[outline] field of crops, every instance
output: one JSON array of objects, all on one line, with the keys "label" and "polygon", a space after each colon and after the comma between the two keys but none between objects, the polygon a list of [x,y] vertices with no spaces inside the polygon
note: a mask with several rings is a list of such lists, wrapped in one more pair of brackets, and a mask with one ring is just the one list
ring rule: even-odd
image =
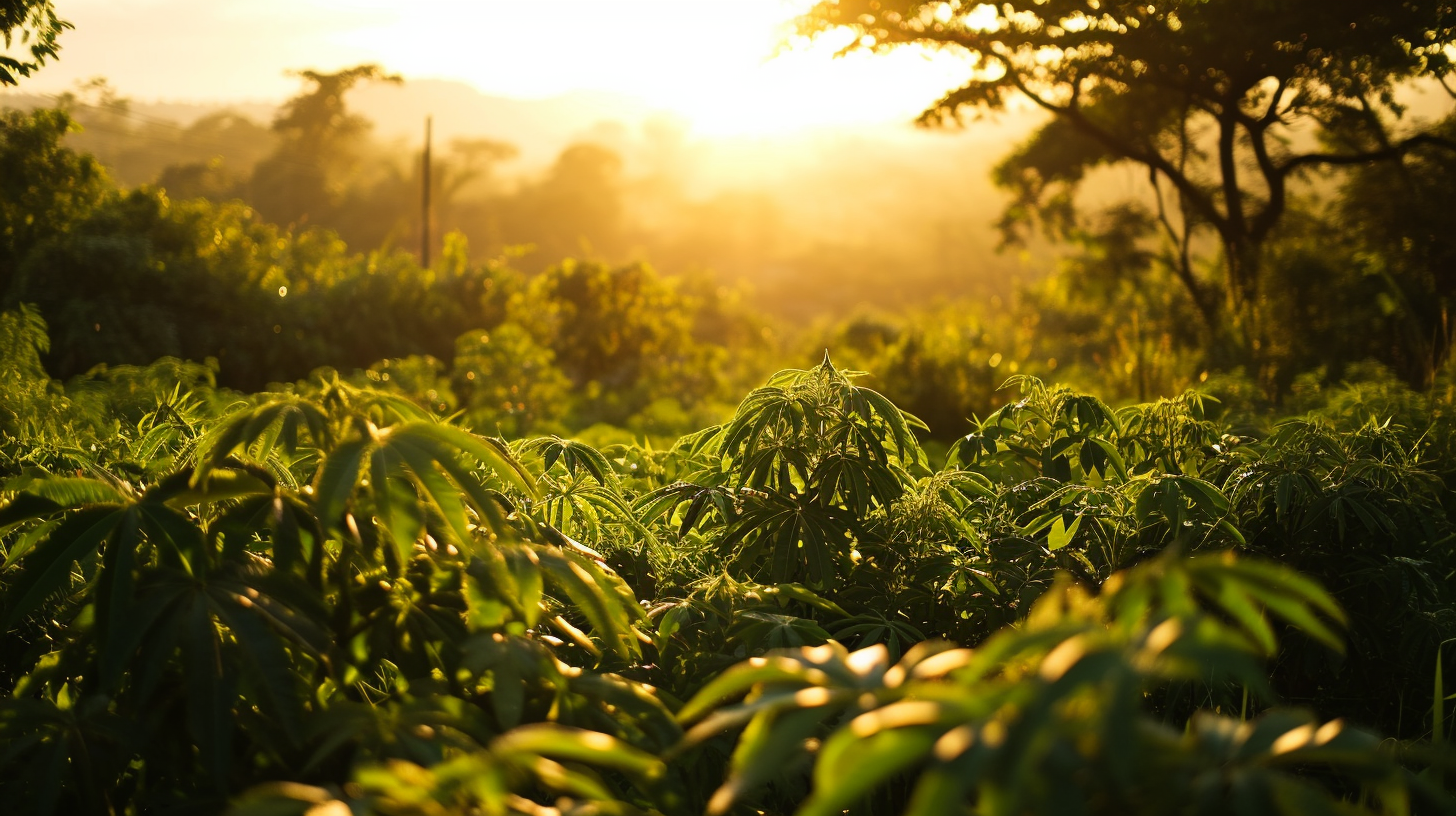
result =
[{"label": "field of crops", "polygon": [[1212,405],[1194,394],[1113,411],[1096,398],[1023,378],[1020,393],[934,462],[916,441],[919,421],[829,362],[781,373],[745,397],[730,421],[686,436],[670,447],[589,446],[550,435],[507,442],[454,425],[401,396],[335,381],[218,404],[186,393],[92,395],[92,429],[6,440],[3,456],[0,786],[10,813],[235,812],[240,814],[647,813],[1443,813],[1453,808],[1441,644],[1456,636],[1456,526],[1450,518],[1456,430],[1445,406],[1406,392],[1348,392],[1321,414],[1258,429],[1235,429],[1207,417]]},{"label": "field of crops", "polygon": [[[528,3],[130,0],[0,0],[0,800],[3,816],[1456,816],[1456,408],[1456,14],[1448,0],[906,0]],[[60,66],[115,66],[133,99],[101,77],[51,82],[62,42],[81,47]]]}]

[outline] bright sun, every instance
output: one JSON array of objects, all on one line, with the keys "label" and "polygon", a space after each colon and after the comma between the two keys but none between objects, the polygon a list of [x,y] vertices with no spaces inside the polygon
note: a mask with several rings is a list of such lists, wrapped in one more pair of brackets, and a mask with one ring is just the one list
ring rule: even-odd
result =
[{"label": "bright sun", "polygon": [[[829,39],[811,43],[789,36],[788,22],[807,4],[801,0],[735,0],[729,3],[694,0],[542,0],[526,3],[425,1],[411,7],[410,13],[388,14],[383,4],[370,7],[369,22],[334,36],[337,44],[376,55],[378,61],[408,77],[445,77],[466,80],[486,92],[522,96],[545,96],[586,89],[628,94],[686,117],[704,135],[773,135],[810,128],[909,120],[942,92],[969,76],[964,63],[954,57],[905,51],[889,55],[856,54],[835,59],[838,44]],[[360,3],[338,3],[356,10]]]},{"label": "bright sun", "polygon": [[[578,90],[605,91],[636,98],[683,117],[702,135],[776,135],[805,129],[907,121],[942,93],[969,78],[967,63],[953,55],[902,50],[889,55],[855,54],[836,60],[832,37],[812,43],[791,37],[791,21],[809,5],[809,0],[245,0],[69,0],[60,7],[77,28],[63,36],[61,58],[25,85],[33,92],[57,92],[92,76],[107,76],[126,94],[145,99],[283,99],[297,91],[298,83],[284,71],[304,67],[331,70],[372,61],[409,79],[463,79],[485,93],[522,98],[552,96]],[[140,48],[149,58],[132,58]]]}]

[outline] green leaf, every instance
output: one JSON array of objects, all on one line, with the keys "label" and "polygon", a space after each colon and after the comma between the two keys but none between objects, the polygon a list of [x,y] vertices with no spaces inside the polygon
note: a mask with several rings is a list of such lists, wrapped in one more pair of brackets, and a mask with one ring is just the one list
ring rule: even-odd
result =
[{"label": "green leaf", "polygon": [[344,508],[356,485],[363,460],[371,445],[367,440],[355,440],[338,445],[326,458],[315,485],[314,500],[318,510],[317,515],[327,529],[342,529]]},{"label": "green leaf", "polygon": [[796,816],[836,816],[854,804],[879,785],[923,760],[939,738],[938,728],[893,728],[862,736],[854,725],[837,731],[820,752],[814,771],[812,796],[796,811]]},{"label": "green leaf", "polygon": [[829,712],[821,708],[806,708],[779,714],[771,711],[761,712],[752,719],[740,739],[731,759],[729,777],[708,802],[707,813],[711,816],[727,813],[733,803],[779,777],[804,750],[803,742],[815,733]]},{"label": "green leaf", "polygon": [[77,561],[95,552],[114,530],[126,514],[126,510],[112,509],[81,510],[66,520],[42,545],[35,547],[21,562],[21,571],[6,588],[7,608],[3,627],[9,629],[41,605],[44,600],[62,588],[70,578],[72,568]]},{"label": "green leaf", "polygon": [[742,695],[758,684],[785,683],[816,684],[817,679],[826,679],[822,671],[814,670],[799,662],[785,658],[769,656],[761,658],[754,658],[734,666],[713,678],[689,700],[677,714],[678,722],[684,724],[695,722],[724,701]]},{"label": "green leaf", "polygon": [[233,634],[244,657],[243,668],[252,681],[256,695],[253,702],[263,717],[281,729],[294,747],[300,743],[299,725],[303,720],[303,708],[297,682],[298,673],[282,643],[253,608],[255,603],[248,597],[247,588],[240,587],[242,593],[219,588],[210,592],[210,609]]},{"label": "green leaf", "polygon": [[518,754],[549,756],[611,768],[642,779],[653,779],[662,775],[665,768],[661,760],[606,734],[551,724],[537,724],[516,728],[491,742],[491,752],[501,755]]},{"label": "green leaf", "polygon": [[216,469],[211,471],[205,480],[196,485],[188,484],[164,499],[168,504],[178,508],[196,505],[207,505],[255,495],[265,495],[273,491],[273,486],[266,483],[255,474],[233,469]]},{"label": "green leaf", "polygon": [[44,478],[26,479],[23,488],[13,485],[6,485],[6,489],[23,489],[24,493],[48,500],[60,507],[73,508],[95,505],[113,505],[129,503],[129,498],[113,485],[96,479],[77,477],[63,477],[49,476]]},{"label": "green leaf", "polygon": [[481,463],[489,467],[503,480],[513,488],[534,499],[540,498],[533,477],[499,440],[477,436],[461,429],[439,423],[417,422],[401,427],[396,433],[430,438],[469,455]]},{"label": "green leaf", "polygon": [[1069,525],[1065,524],[1065,518],[1058,514],[1048,535],[1048,550],[1055,551],[1060,549],[1072,541],[1082,521],[1082,515],[1075,516],[1073,522]]},{"label": "green leaf", "polygon": [[46,540],[51,533],[62,523],[62,519],[53,519],[37,525],[24,533],[12,543],[0,568],[0,571],[7,570],[18,562],[40,542]]}]

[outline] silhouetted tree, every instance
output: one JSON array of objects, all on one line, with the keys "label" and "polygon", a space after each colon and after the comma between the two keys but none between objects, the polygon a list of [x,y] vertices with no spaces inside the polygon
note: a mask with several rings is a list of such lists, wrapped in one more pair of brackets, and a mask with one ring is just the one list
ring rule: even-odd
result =
[{"label": "silhouetted tree", "polygon": [[[1352,175],[1343,192],[1339,213],[1362,245],[1363,272],[1382,283],[1378,295],[1383,310],[1400,317],[1405,353],[1396,363],[1410,383],[1427,388],[1449,358],[1456,327],[1451,324],[1456,303],[1456,237],[1451,228],[1451,213],[1456,210],[1456,162],[1443,150],[1427,147],[1409,152],[1396,167],[1367,167]],[[1447,118],[1435,132],[1447,138],[1456,138],[1456,118]]]},{"label": "silhouetted tree", "polygon": [[283,225],[326,217],[337,205],[346,177],[357,164],[359,147],[371,126],[366,118],[349,112],[344,101],[345,94],[361,81],[401,82],[399,77],[386,74],[378,65],[364,64],[333,73],[305,70],[297,73],[307,83],[306,91],[285,103],[272,125],[281,142],[276,152],[259,163],[250,182],[250,200],[264,216]]},{"label": "silhouetted tree", "polygon": [[[1233,324],[1244,351],[1259,349],[1258,303],[1264,248],[1289,206],[1290,183],[1311,169],[1394,160],[1420,147],[1452,144],[1425,127],[1394,128],[1403,108],[1394,98],[1397,86],[1419,77],[1444,81],[1453,67],[1447,50],[1456,40],[1456,15],[1447,3],[1430,0],[1373,4],[1360,0],[1271,0],[1254,4],[1219,0],[1170,0],[1158,4],[1128,0],[1017,0],[998,6],[968,2],[883,2],[879,0],[824,0],[801,21],[808,32],[847,26],[859,37],[854,46],[882,51],[911,43],[961,54],[976,71],[966,85],[950,91],[921,115],[925,124],[955,120],[964,109],[999,110],[1013,95],[1028,99],[1054,117],[999,168],[999,181],[1017,194],[1009,219],[1017,224],[1048,218],[1065,220],[1078,185],[1093,167],[1126,162],[1144,167],[1157,198],[1160,223],[1170,240],[1184,249],[1174,270],[1213,332]],[[1208,230],[1216,236],[1225,256],[1221,281],[1199,276],[1186,249]],[[1323,139],[1317,146],[1298,133],[1312,127]]]}]

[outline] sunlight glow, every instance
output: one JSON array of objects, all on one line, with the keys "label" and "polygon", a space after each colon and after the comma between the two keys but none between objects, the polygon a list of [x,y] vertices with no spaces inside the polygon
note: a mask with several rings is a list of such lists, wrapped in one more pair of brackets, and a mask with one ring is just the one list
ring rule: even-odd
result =
[{"label": "sunlight glow", "polygon": [[[972,67],[964,55],[903,49],[887,55],[862,52],[836,57],[848,34],[809,42],[793,35],[792,21],[812,3],[806,0],[366,0],[68,0],[61,10],[77,27],[63,38],[61,58],[26,84],[30,91],[56,93],[94,76],[106,76],[125,94],[142,99],[280,101],[298,91],[298,81],[285,72],[305,68],[329,71],[371,61],[407,79],[459,79],[490,95],[518,98],[547,98],[584,90],[619,95],[681,117],[701,136],[766,136],[812,129],[908,122],[942,94],[968,80]],[[997,26],[996,7],[980,5],[961,18],[966,25]],[[142,60],[118,57],[121,44],[149,56]]]},{"label": "sunlight glow", "polygon": [[[853,54],[836,58],[845,38],[827,37],[813,43],[793,35],[788,24],[806,4],[792,0],[739,0],[731,5],[695,0],[547,0],[531,3],[470,2],[452,3],[433,0],[441,14],[402,14],[339,34],[337,40],[352,50],[375,54],[380,62],[408,77],[458,77],[488,93],[541,97],[577,90],[608,91],[636,97],[685,117],[697,132],[707,135],[767,135],[811,128],[910,120],[943,92],[970,77],[963,58],[906,49],[890,55]],[[440,26],[442,14],[451,24]]]}]

